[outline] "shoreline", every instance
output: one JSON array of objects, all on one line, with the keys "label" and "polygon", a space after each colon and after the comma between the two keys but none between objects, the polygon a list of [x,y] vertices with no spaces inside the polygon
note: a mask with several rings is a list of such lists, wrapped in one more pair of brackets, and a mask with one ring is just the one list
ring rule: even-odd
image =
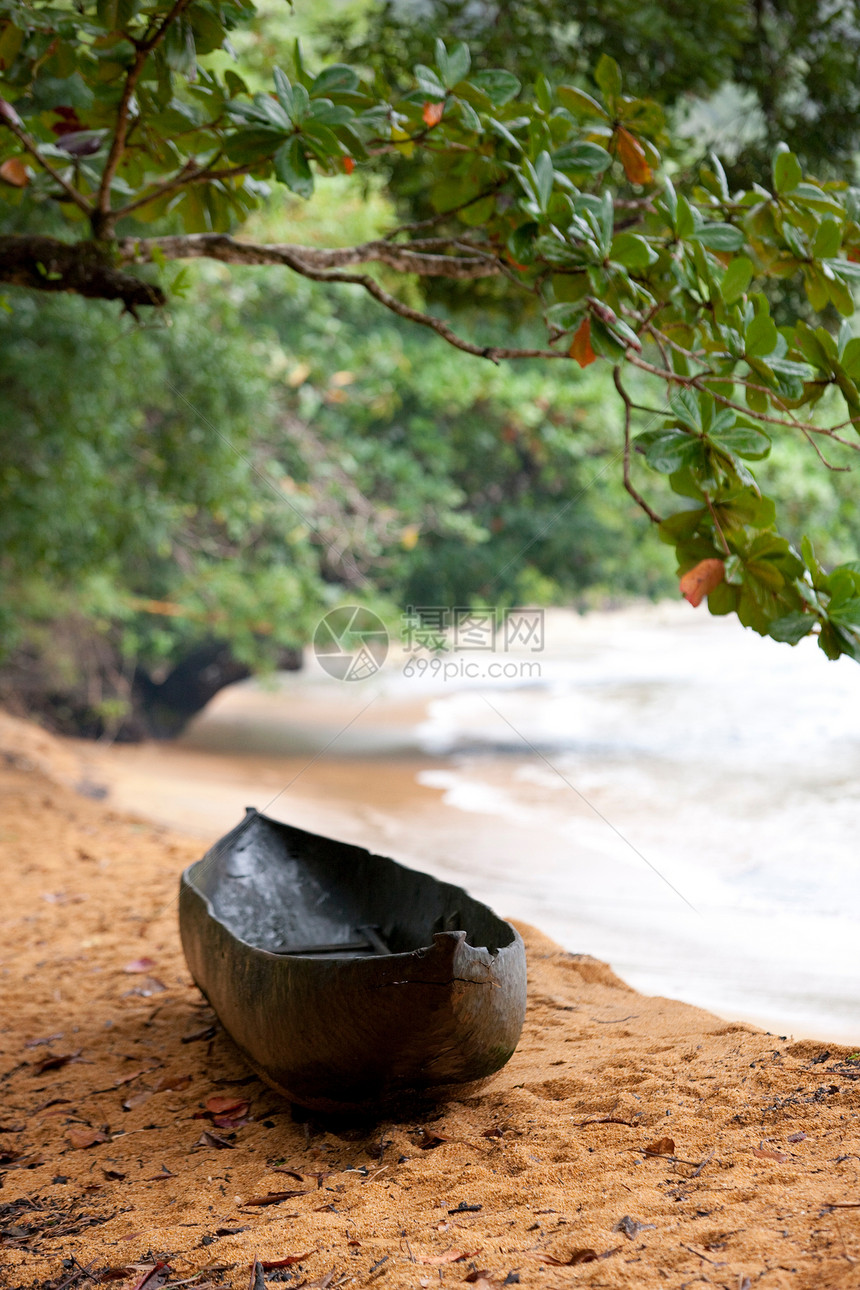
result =
[{"label": "shoreline", "polygon": [[[530,981],[527,1026],[512,1062],[479,1089],[454,1089],[446,1102],[368,1127],[300,1117],[250,1073],[191,983],[182,958],[174,914],[178,873],[201,852],[199,843],[74,792],[76,761],[60,743],[31,728],[30,743],[0,765],[7,892],[0,964],[7,1006],[2,1024],[0,1283],[12,1290],[55,1290],[74,1271],[77,1290],[88,1290],[108,1268],[119,1290],[128,1290],[160,1259],[194,1290],[247,1290],[253,1259],[297,1261],[265,1276],[318,1287],[377,1284],[397,1290],[445,1284],[614,1287],[685,1286],[692,1282],[800,1290],[860,1286],[860,1192],[858,1188],[860,1064],[850,1048],[805,1041],[793,1043],[675,1001],[638,994],[597,959],[570,953],[525,925]],[[233,1105],[225,1126],[215,1123],[219,1096]]]}]

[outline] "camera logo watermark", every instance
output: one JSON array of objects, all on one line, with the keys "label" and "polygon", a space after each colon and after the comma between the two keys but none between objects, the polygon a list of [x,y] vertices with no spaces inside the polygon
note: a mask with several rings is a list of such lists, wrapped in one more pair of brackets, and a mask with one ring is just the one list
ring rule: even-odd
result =
[{"label": "camera logo watermark", "polygon": [[[401,616],[400,641],[405,660],[401,672],[406,678],[426,676],[443,681],[541,679],[541,665],[537,660],[521,656],[541,653],[544,648],[544,610],[530,608],[458,607],[434,606],[409,606]],[[318,624],[313,641],[314,654],[325,672],[338,679],[352,681],[368,679],[379,671],[388,656],[389,635],[381,619],[369,609],[349,604],[330,611]]]},{"label": "camera logo watermark", "polygon": [[388,655],[389,635],[382,621],[375,613],[361,606],[347,605],[335,609],[326,614],[317,626],[313,640],[314,653],[321,667],[330,675],[340,680],[351,681],[366,680],[380,670]]}]

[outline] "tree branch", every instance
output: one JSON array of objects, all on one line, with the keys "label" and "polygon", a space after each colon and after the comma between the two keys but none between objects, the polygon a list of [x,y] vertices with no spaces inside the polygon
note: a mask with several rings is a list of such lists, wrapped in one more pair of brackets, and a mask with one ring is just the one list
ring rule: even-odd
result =
[{"label": "tree branch", "polygon": [[133,314],[138,306],[163,306],[166,302],[165,294],[161,288],[120,270],[106,256],[103,247],[93,242],[65,243],[51,237],[0,235],[0,281],[45,292],[70,292],[86,297],[122,301],[125,309]]},{"label": "tree branch", "polygon": [[117,111],[115,128],[96,199],[96,209],[97,215],[94,219],[94,232],[100,237],[110,233],[110,225],[113,219],[110,202],[111,187],[125,150],[129,127],[129,114],[132,98],[149,56],[163,39],[170,27],[193,0],[175,0],[173,6],[152,35],[137,44],[134,62],[127,73]]},{"label": "tree branch", "polygon": [[630,472],[631,456],[631,411],[634,406],[622,384],[620,367],[616,365],[613,369],[614,383],[624,405],[624,440],[623,463],[623,481],[625,489],[653,523],[660,524],[662,519],[649,505],[633,485]]},{"label": "tree branch", "polygon": [[569,359],[569,354],[546,349],[482,346],[463,339],[442,319],[410,307],[386,291],[370,275],[343,273],[332,266],[372,262],[383,263],[401,272],[465,279],[492,276],[500,271],[497,262],[485,258],[448,256],[420,253],[379,240],[355,247],[326,249],[289,245],[264,245],[237,242],[231,236],[220,234],[196,234],[192,235],[138,240],[122,239],[117,243],[121,263],[149,262],[154,258],[211,258],[248,265],[282,265],[311,280],[359,285],[394,314],[433,330],[454,347],[473,355],[491,360],[536,358]]},{"label": "tree branch", "polygon": [[306,276],[352,265],[376,262],[401,272],[466,280],[499,275],[501,268],[496,258],[483,255],[463,256],[429,254],[380,240],[344,248],[318,248],[288,244],[261,244],[237,241],[229,235],[213,233],[170,236],[142,239],[125,238],[118,241],[121,263],[146,263],[158,259],[210,258],[233,264],[285,266]]},{"label": "tree branch", "polygon": [[64,178],[62,174],[40,153],[36,140],[26,132],[10,105],[4,103],[3,109],[0,113],[0,119],[18,139],[27,152],[58,185],[78,208],[88,215],[92,215],[93,207],[83,194]]}]

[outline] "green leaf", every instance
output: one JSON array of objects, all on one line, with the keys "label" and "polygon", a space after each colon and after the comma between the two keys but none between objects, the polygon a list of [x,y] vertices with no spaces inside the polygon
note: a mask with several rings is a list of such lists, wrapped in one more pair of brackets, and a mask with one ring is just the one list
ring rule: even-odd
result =
[{"label": "green leaf", "polygon": [[718,156],[714,152],[710,152],[709,159],[718,187],[720,195],[724,201],[728,202],[730,198],[730,194],[727,177],[723,166]]},{"label": "green leaf", "polygon": [[455,85],[467,76],[471,65],[471,60],[468,46],[459,41],[449,52],[441,39],[437,38],[435,45],[435,51],[436,63],[442,83],[446,89],[453,89]]},{"label": "green leaf", "polygon": [[0,68],[9,69],[17,57],[23,43],[25,32],[19,27],[9,21],[0,34]]},{"label": "green leaf", "polygon": [[592,317],[591,322],[590,335],[592,346],[596,354],[615,362],[625,357],[627,350],[627,346],[621,342],[606,325],[596,318]]},{"label": "green leaf", "polygon": [[553,104],[553,89],[551,84],[545,75],[541,74],[536,78],[535,85],[535,97],[538,105],[543,113],[549,114],[552,110]]},{"label": "green leaf", "polygon": [[471,105],[465,100],[458,97],[455,101],[459,107],[462,122],[465,129],[478,133],[483,133],[483,126],[477,113]]},{"label": "green leaf", "polygon": [[792,193],[792,202],[802,204],[822,213],[832,213],[838,218],[844,218],[844,213],[838,202],[815,185],[805,182],[798,185]]},{"label": "green leaf", "polygon": [[575,87],[564,85],[559,85],[556,91],[557,97],[564,106],[576,116],[594,117],[608,121],[609,117],[605,110],[597,101],[584,91]]},{"label": "green leaf", "polygon": [[311,99],[308,119],[329,126],[345,125],[354,122],[355,116],[353,109],[347,106],[333,104],[331,100],[326,98]]},{"label": "green leaf", "polygon": [[611,154],[599,145],[588,142],[565,143],[552,154],[553,163],[556,169],[565,172],[579,172],[600,173],[608,168],[612,160]]},{"label": "green leaf", "polygon": [[805,565],[812,575],[813,585],[817,587],[824,581],[825,577],[824,573],[816,558],[812,541],[805,535],[801,541],[801,554]]},{"label": "green leaf", "polygon": [[850,317],[854,312],[855,306],[853,297],[848,287],[841,278],[833,277],[826,280],[826,288],[829,300],[843,317]]},{"label": "green leaf", "polygon": [[669,400],[670,409],[678,421],[695,432],[701,432],[703,427],[701,411],[698,397],[692,389],[682,388],[673,392]]},{"label": "green leaf", "polygon": [[445,86],[440,78],[434,70],[418,63],[414,69],[417,85],[422,94],[433,100],[442,100],[446,94]]},{"label": "green leaf", "polygon": [[298,84],[293,87],[293,121],[298,125],[307,117],[310,111],[310,100],[308,92],[304,86]]},{"label": "green leaf", "polygon": [[822,273],[814,266],[804,265],[803,272],[804,286],[809,303],[816,312],[820,312],[824,310],[829,302],[828,282]]},{"label": "green leaf", "polygon": [[278,101],[291,122],[294,121],[294,97],[291,84],[286,75],[279,67],[275,67],[273,77]]},{"label": "green leaf", "polygon": [[816,618],[812,615],[800,613],[792,613],[772,621],[768,626],[768,634],[777,641],[794,645],[810,633],[816,622]]},{"label": "green leaf", "polygon": [[583,272],[563,274],[554,274],[552,278],[553,292],[557,301],[569,303],[581,300],[590,293],[590,285],[587,274]]},{"label": "green leaf", "polygon": [[305,126],[301,136],[319,161],[328,163],[335,159],[339,161],[343,155],[343,151],[337,138],[331,130],[325,125],[315,121],[308,121]]},{"label": "green leaf", "polygon": [[670,179],[667,175],[664,179],[664,198],[670,221],[674,230],[677,231],[677,214],[678,198]]},{"label": "green leaf", "polygon": [[732,304],[745,294],[750,284],[753,274],[753,264],[746,256],[739,256],[730,263],[723,277],[720,287],[721,296],[726,304]]},{"label": "green leaf", "polygon": [[508,238],[507,246],[514,260],[521,264],[531,264],[535,257],[535,241],[539,233],[539,225],[533,221],[528,221],[515,229]]},{"label": "green leaf", "polygon": [[860,378],[860,338],[855,337],[849,340],[845,346],[842,354],[841,365],[848,376],[853,379]]},{"label": "green leaf", "polygon": [[552,159],[547,151],[541,151],[534,163],[534,172],[536,180],[536,193],[540,207],[544,211],[548,208],[552,195],[555,177]]},{"label": "green leaf", "polygon": [[139,7],[137,0],[97,0],[96,9],[99,23],[110,32],[124,29]]},{"label": "green leaf", "polygon": [[738,599],[738,587],[729,583],[724,579],[718,586],[708,593],[707,600],[709,612],[715,616],[722,616],[736,611]]},{"label": "green leaf", "polygon": [[749,357],[763,357],[771,354],[777,346],[778,340],[778,334],[776,326],[771,318],[766,314],[757,314],[746,329],[744,342],[745,354]]},{"label": "green leaf", "polygon": [[796,189],[802,178],[802,171],[796,156],[788,150],[777,152],[773,161],[773,178],[775,190],[779,193],[791,192]]},{"label": "green leaf", "polygon": [[522,153],[523,149],[521,144],[507,127],[507,126],[495,118],[488,118],[487,122],[491,130],[502,138],[518,152]]},{"label": "green leaf", "polygon": [[677,237],[682,239],[691,236],[695,229],[695,218],[691,207],[686,197],[682,193],[675,198],[675,206],[674,229]]},{"label": "green leaf", "polygon": [[300,138],[296,136],[280,147],[274,157],[275,172],[278,179],[299,196],[307,199],[313,195],[314,181]]},{"label": "green leaf", "polygon": [[547,324],[554,329],[562,332],[570,330],[579,324],[586,307],[584,300],[580,298],[580,301],[562,302],[552,305],[545,310],[544,314]]},{"label": "green leaf", "polygon": [[726,559],[724,566],[724,576],[725,582],[733,586],[740,586],[743,582],[743,566],[739,556],[736,553]]},{"label": "green leaf", "polygon": [[831,661],[838,659],[843,654],[843,643],[837,629],[825,622],[818,637],[818,643],[819,647]]},{"label": "green leaf", "polygon": [[813,241],[812,252],[814,257],[818,259],[824,259],[837,256],[841,245],[842,235],[842,224],[834,218],[824,218],[818,228]]},{"label": "green leaf", "polygon": [[336,93],[346,93],[355,92],[360,84],[359,77],[351,67],[343,64],[334,64],[325,69],[315,78],[310,87],[309,92],[311,97],[324,97]]},{"label": "green leaf", "polygon": [[745,236],[742,230],[732,225],[723,223],[707,223],[687,235],[691,239],[698,241],[710,249],[721,251],[738,251],[745,245]]},{"label": "green leaf", "polygon": [[739,425],[717,433],[710,433],[709,437],[720,447],[734,456],[750,459],[763,459],[770,453],[771,441],[763,431],[749,427]]},{"label": "green leaf", "polygon": [[458,42],[448,54],[448,75],[450,79],[450,85],[446,80],[446,87],[452,89],[460,82],[467,78],[471,65],[471,58],[468,46],[463,42]]},{"label": "green leaf", "polygon": [[822,259],[822,264],[826,266],[829,270],[840,278],[850,283],[855,283],[860,282],[860,263],[844,259],[834,258]]},{"label": "green leaf", "polygon": [[470,83],[482,91],[496,108],[501,106],[515,98],[521,89],[521,83],[517,77],[508,71],[497,69],[475,72],[470,79]]},{"label": "green leaf", "polygon": [[648,445],[645,452],[646,461],[655,470],[664,474],[671,474],[682,467],[698,464],[703,460],[703,448],[701,439],[678,430],[671,430],[661,434]]},{"label": "green leaf", "polygon": [[650,267],[658,258],[657,254],[642,236],[627,232],[622,232],[614,237],[610,249],[610,258],[626,268],[639,269]]},{"label": "green leaf", "polygon": [[595,82],[607,98],[616,97],[621,94],[622,84],[621,73],[617,62],[604,52],[598,61],[594,74]]}]

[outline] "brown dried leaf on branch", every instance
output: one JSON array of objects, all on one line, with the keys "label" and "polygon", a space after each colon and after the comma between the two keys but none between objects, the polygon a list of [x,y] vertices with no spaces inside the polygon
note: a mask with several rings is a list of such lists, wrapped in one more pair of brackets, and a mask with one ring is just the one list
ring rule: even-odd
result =
[{"label": "brown dried leaf on branch", "polygon": [[680,579],[679,588],[683,597],[694,607],[698,606],[706,596],[722,582],[725,574],[725,565],[723,560],[716,558],[708,558],[700,561],[691,569],[686,572]]},{"label": "brown dried leaf on branch", "polygon": [[13,187],[20,188],[26,187],[30,180],[29,172],[23,162],[17,158],[9,158],[0,165],[0,180]]}]

